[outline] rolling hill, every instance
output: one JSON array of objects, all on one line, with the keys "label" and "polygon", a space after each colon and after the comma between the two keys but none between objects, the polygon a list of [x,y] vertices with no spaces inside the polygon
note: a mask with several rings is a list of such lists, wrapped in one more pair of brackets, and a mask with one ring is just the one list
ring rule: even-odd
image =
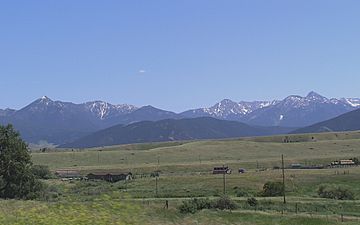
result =
[{"label": "rolling hill", "polygon": [[202,117],[204,118],[181,119],[177,120],[173,119],[168,119],[154,122],[150,121],[146,121],[124,125],[118,125],[99,131],[70,143],[59,146],[61,148],[78,148],[97,147],[124,144],[135,143],[158,142],[184,140],[210,139],[231,138],[237,137],[252,136],[269,135],[273,134],[286,133],[292,130],[291,128],[286,128],[274,127],[270,128],[254,127],[239,122],[220,120],[208,117]]},{"label": "rolling hill", "polygon": [[328,120],[306,127],[298,129],[290,133],[315,133],[322,132],[343,131],[351,131],[360,130],[360,109],[359,109],[344,114],[332,119]]}]

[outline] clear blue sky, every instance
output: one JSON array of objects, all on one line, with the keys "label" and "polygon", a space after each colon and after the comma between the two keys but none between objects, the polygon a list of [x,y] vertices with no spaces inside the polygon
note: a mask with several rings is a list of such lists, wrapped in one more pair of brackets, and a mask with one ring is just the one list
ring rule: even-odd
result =
[{"label": "clear blue sky", "polygon": [[97,99],[115,103],[130,103],[140,106],[150,104],[161,108],[178,112],[190,108],[211,105],[224,98],[236,100],[260,100],[281,99],[291,94],[304,95],[313,90],[328,97],[360,97],[360,1],[356,0],[293,0],[265,0],[261,1],[253,0],[139,0],[117,1],[65,0],[21,1],[0,1],[0,79],[1,85],[0,108],[19,108],[44,95],[56,100],[71,101],[77,103]]}]

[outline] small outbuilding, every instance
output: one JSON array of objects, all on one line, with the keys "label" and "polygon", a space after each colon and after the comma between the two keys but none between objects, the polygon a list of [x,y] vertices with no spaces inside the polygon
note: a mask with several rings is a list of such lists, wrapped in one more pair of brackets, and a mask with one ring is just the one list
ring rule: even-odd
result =
[{"label": "small outbuilding", "polygon": [[303,167],[303,165],[299,163],[294,163],[290,165],[290,169],[302,169]]},{"label": "small outbuilding", "polygon": [[87,174],[87,178],[90,180],[104,180],[110,182],[117,182],[123,180],[132,180],[133,178],[132,173],[130,172],[120,172],[116,173],[112,172],[95,172]]},{"label": "small outbuilding", "polygon": [[231,174],[231,169],[227,166],[223,166],[221,167],[214,167],[213,170],[213,174]]}]

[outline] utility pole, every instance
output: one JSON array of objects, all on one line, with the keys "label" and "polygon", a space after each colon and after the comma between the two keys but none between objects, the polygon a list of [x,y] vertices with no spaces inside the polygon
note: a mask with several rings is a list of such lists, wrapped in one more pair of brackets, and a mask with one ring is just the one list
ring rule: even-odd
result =
[{"label": "utility pole", "polygon": [[282,153],[282,170],[283,186],[283,203],[286,204],[286,200],[285,187],[285,174],[284,161],[284,157]]},{"label": "utility pole", "polygon": [[199,162],[201,166],[201,155],[199,153]]},{"label": "utility pole", "polygon": [[156,197],[158,197],[158,176],[155,177],[156,185]]},{"label": "utility pole", "polygon": [[[223,194],[226,195],[226,172],[228,171],[224,171],[223,174]],[[223,167],[224,168],[225,168],[224,164]]]},{"label": "utility pole", "polygon": [[155,188],[156,199],[158,196],[158,183],[159,169],[160,161],[160,157],[161,156],[157,155],[157,171],[155,173],[155,187],[156,189]]}]

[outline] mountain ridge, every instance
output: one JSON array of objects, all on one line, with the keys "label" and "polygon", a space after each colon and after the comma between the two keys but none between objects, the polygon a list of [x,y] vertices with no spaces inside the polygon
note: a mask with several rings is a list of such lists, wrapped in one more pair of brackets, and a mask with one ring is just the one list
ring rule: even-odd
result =
[{"label": "mountain ridge", "polygon": [[290,133],[309,133],[328,132],[347,131],[351,131],[360,130],[360,109],[359,109],[352,111],[331,119],[317,123],[310,126],[298,129]]},{"label": "mountain ridge", "polygon": [[235,121],[231,121],[221,120],[210,117],[199,117],[201,118],[168,119],[157,121],[145,121],[134,123],[127,125],[118,125],[102,130],[81,138],[73,142],[59,146],[59,148],[84,148],[108,146],[114,145],[151,142],[178,141],[192,140],[232,138],[250,136],[256,136],[282,133],[291,131],[293,128],[269,128],[253,127],[243,123]]}]

